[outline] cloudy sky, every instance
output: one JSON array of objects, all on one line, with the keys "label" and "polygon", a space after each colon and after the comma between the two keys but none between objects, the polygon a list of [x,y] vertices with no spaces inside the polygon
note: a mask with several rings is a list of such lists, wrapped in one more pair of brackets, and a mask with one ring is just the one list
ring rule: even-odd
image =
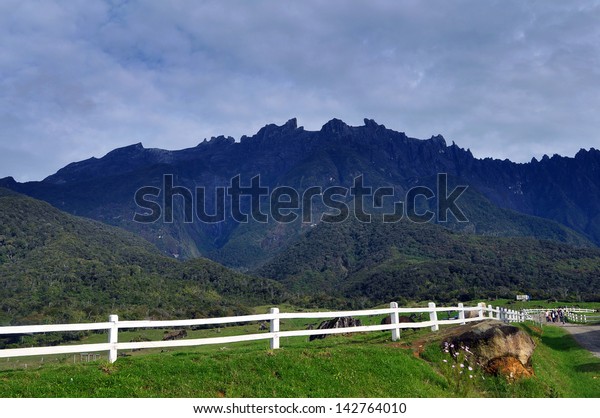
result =
[{"label": "cloudy sky", "polygon": [[11,175],[20,181],[40,180],[70,162],[103,155],[114,148],[142,141],[145,147],[176,149],[194,146],[203,139],[221,135],[251,135],[267,123],[282,124],[294,116],[306,129],[317,130],[334,116],[351,125],[361,125],[364,116],[418,139],[440,134],[480,157],[508,158],[521,163],[548,153],[572,156],[580,149],[600,146],[600,1],[538,1],[410,1],[278,1],[43,1],[1,0],[0,5],[0,178]]}]

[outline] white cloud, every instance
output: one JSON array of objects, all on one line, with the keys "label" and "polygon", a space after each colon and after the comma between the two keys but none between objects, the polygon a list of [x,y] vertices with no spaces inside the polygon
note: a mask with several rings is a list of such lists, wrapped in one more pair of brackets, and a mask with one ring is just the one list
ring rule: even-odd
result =
[{"label": "white cloud", "polygon": [[307,1],[282,4],[276,1],[74,2],[1,2],[0,13],[0,176],[12,175],[21,180],[44,178],[69,162],[103,154],[117,147],[141,141],[147,146],[174,149],[196,145],[202,138],[222,134],[235,136],[250,135],[267,123],[281,123],[294,116],[308,129],[317,129],[333,116],[357,126],[365,116],[417,138],[439,133],[465,147],[470,147],[475,155],[527,161],[544,153],[573,155],[580,147],[600,147],[597,118],[600,99],[600,7],[593,1],[525,3],[516,1],[487,2],[473,1],[390,1]]}]

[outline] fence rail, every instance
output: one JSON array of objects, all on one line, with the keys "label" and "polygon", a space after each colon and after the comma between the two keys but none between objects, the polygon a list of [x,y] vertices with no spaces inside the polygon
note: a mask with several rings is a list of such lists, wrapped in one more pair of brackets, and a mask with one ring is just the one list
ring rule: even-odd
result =
[{"label": "fence rail", "polygon": [[[272,308],[268,314],[180,320],[156,321],[143,320],[139,321],[119,321],[118,315],[110,315],[108,322],[99,323],[21,326],[0,327],[0,335],[25,334],[51,332],[108,330],[108,343],[4,349],[0,351],[0,358],[107,351],[110,363],[115,362],[120,350],[193,346],[263,340],[270,340],[270,349],[278,349],[280,345],[280,338],[334,334],[354,332],[391,331],[393,341],[399,340],[403,328],[429,328],[433,331],[438,331],[440,325],[462,324],[487,319],[495,319],[507,322],[520,322],[532,319],[528,313],[489,306],[482,302],[474,307],[466,307],[461,304],[451,307],[438,307],[432,302],[425,308],[400,308],[396,302],[392,302],[389,308],[379,309],[346,311],[286,313],[281,313],[278,308]],[[118,342],[118,333],[120,329],[187,327],[205,325],[214,325],[263,321],[270,321],[270,332],[255,334],[211,338],[187,339],[164,341]],[[375,315],[390,315],[390,324],[370,325],[342,328],[280,331],[280,320],[285,319],[303,319],[371,316]],[[400,322],[399,315],[412,313],[429,314],[429,320],[418,322]],[[438,312],[458,312],[456,317],[443,320],[438,319]]]},{"label": "fence rail", "polygon": [[[539,308],[523,309],[524,312],[530,315],[534,315],[539,318],[540,323],[544,315],[547,312],[557,311],[559,309],[563,312],[565,316],[570,322],[577,323],[585,323],[594,322],[592,323],[600,322],[600,316],[595,309],[571,307],[563,307],[559,308]],[[596,315],[589,315],[594,313]]]},{"label": "fence rail", "polygon": [[[585,312],[581,313],[569,312],[567,314],[567,318],[568,318],[570,322],[579,323],[596,323],[600,322],[600,315],[596,314],[597,315],[589,315]],[[594,312],[593,310],[590,312]]]},{"label": "fence rail", "polygon": [[[560,308],[562,311],[568,313],[593,313],[597,311],[594,309],[582,308],[568,307],[567,307]],[[559,309],[559,308],[530,308],[532,309],[526,308],[528,309],[523,309],[523,312],[531,314],[532,313],[541,313],[554,310]]]}]

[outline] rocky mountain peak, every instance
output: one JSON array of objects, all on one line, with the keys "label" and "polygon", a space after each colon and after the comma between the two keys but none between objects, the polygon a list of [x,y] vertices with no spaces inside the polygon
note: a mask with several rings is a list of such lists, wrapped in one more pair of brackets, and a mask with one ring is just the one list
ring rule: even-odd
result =
[{"label": "rocky mountain peak", "polygon": [[145,150],[145,148],[141,142],[138,142],[138,143],[123,147],[113,150],[108,153],[107,153],[105,157],[108,157],[118,155],[122,155],[135,154]]},{"label": "rocky mountain peak", "polygon": [[211,138],[209,142],[211,145],[225,145],[229,144],[230,145],[235,143],[235,139],[233,137],[229,136],[220,135],[216,137],[211,137]]},{"label": "rocky mountain peak", "polygon": [[428,140],[433,144],[437,145],[440,147],[446,148],[447,146],[445,139],[442,135],[438,134],[438,135],[433,136]]},{"label": "rocky mountain peak", "polygon": [[371,129],[375,130],[381,128],[381,129],[385,129],[385,126],[383,125],[378,124],[378,123],[374,121],[376,120],[364,118],[364,124],[365,128]]},{"label": "rocky mountain peak", "polygon": [[12,176],[8,176],[10,177],[7,177],[0,179],[0,187],[6,187],[10,188],[11,186],[15,186],[17,183],[13,177]]},{"label": "rocky mountain peak", "polygon": [[320,132],[324,134],[345,134],[350,133],[351,128],[346,123],[339,119],[334,118],[322,126]]},{"label": "rocky mountain peak", "polygon": [[[285,135],[290,134],[297,130],[303,128],[298,128],[296,118],[292,118],[284,124],[280,126],[273,124],[269,124],[260,129],[257,133],[253,138],[257,139],[262,140]],[[248,137],[244,136],[242,139],[247,139]]]}]

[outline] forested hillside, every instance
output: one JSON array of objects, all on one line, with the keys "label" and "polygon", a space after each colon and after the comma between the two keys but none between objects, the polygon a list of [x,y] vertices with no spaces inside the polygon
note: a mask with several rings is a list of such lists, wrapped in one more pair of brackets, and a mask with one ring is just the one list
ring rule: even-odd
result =
[{"label": "forested hillside", "polygon": [[65,214],[45,203],[0,188],[0,324],[105,320],[110,312],[130,319],[153,318],[188,318],[245,313],[249,305],[279,301],[283,293],[282,286],[272,281],[254,278],[232,271],[207,259],[198,259],[182,262],[162,255],[153,245],[131,233],[93,221]]},{"label": "forested hillside", "polygon": [[390,224],[380,222],[364,223],[352,220],[342,224],[320,224],[276,258],[259,269],[258,274],[280,281],[294,291],[312,294],[335,295],[371,303],[380,303],[398,300],[432,299],[437,301],[466,300],[489,297],[503,297],[514,298],[515,293],[526,293],[538,298],[558,298],[562,300],[600,299],[600,250],[593,248],[577,248],[553,241],[510,237],[490,237],[457,233],[437,225],[412,223],[408,221]]}]

